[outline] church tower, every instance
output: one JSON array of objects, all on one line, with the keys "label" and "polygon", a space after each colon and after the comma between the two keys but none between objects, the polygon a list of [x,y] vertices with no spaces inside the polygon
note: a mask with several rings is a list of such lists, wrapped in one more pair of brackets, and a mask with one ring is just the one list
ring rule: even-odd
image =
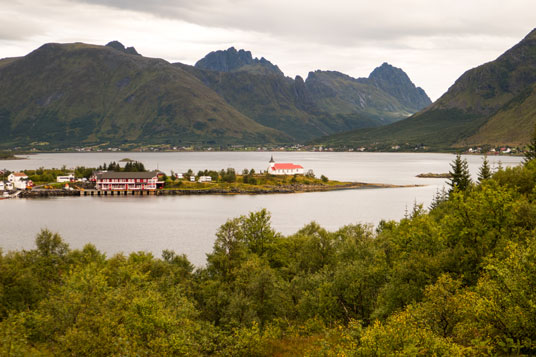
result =
[{"label": "church tower", "polygon": [[274,158],[273,160],[273,155],[272,155],[270,160],[269,163],[269,168],[272,169],[274,167],[275,163]]}]

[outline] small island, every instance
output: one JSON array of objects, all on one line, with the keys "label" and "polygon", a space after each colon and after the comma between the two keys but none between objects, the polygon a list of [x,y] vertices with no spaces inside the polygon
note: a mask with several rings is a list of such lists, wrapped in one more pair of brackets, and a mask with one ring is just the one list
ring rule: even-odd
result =
[{"label": "small island", "polygon": [[16,156],[16,155],[10,152],[4,152],[0,151],[0,160],[22,160],[27,158],[25,158]]},{"label": "small island", "polygon": [[422,173],[417,175],[416,176],[416,177],[421,178],[444,178],[448,179],[452,178],[452,175],[449,173]]}]

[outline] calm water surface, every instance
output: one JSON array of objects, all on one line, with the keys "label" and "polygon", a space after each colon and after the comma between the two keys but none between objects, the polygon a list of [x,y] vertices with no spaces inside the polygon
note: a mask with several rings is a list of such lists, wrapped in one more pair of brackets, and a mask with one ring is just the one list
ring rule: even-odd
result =
[{"label": "calm water surface", "polygon": [[[186,254],[194,264],[201,265],[205,263],[205,254],[212,250],[216,229],[228,219],[266,207],[272,214],[272,222],[276,230],[284,234],[292,234],[313,220],[330,230],[335,230],[347,224],[358,223],[376,224],[382,219],[400,219],[416,202],[428,207],[437,189],[443,187],[445,179],[417,179],[416,174],[430,172],[448,172],[454,156],[449,154],[376,153],[225,152],[203,153],[125,153],[41,154],[29,156],[27,160],[0,161],[0,168],[15,170],[39,168],[86,166],[95,167],[105,162],[118,161],[126,157],[141,161],[150,169],[157,168],[165,172],[225,168],[265,170],[271,155],[279,162],[294,162],[314,171],[317,176],[324,174],[331,179],[396,184],[420,184],[424,187],[352,190],[331,192],[270,195],[210,196],[152,196],[134,197],[130,196],[0,200],[0,246],[4,251],[33,248],[35,234],[44,227],[57,232],[74,248],[80,248],[89,241],[109,255],[119,252],[149,251],[160,257],[162,250],[167,249]],[[504,167],[518,164],[523,159],[516,157],[489,157],[491,164],[496,166],[500,158]],[[474,178],[482,161],[481,156],[466,156]]]}]

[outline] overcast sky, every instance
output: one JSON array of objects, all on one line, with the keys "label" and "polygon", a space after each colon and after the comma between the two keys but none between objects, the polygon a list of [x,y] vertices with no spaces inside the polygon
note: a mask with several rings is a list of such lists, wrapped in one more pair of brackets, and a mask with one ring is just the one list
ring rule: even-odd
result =
[{"label": "overcast sky", "polygon": [[423,87],[433,101],[442,95],[464,71],[494,59],[518,42],[536,26],[536,0],[335,0],[125,0],[0,0],[0,58],[25,55],[46,42],[80,42],[103,44],[116,39],[126,46],[133,46],[144,56],[164,58],[169,61],[193,64],[208,52],[233,46],[250,50],[256,58],[263,56],[278,66],[288,76],[302,75],[305,79],[308,72],[316,69],[341,71],[355,77],[366,77],[375,67],[387,62],[406,71],[415,84]]}]

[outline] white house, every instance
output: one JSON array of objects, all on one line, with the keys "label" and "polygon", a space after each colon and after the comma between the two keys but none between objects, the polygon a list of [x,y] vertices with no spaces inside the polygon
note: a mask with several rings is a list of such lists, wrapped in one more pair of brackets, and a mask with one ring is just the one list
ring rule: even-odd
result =
[{"label": "white house", "polygon": [[27,182],[29,177],[25,174],[21,172],[14,172],[16,173],[12,173],[8,176],[8,180],[16,189],[20,189],[22,190],[26,189]]},{"label": "white house", "polygon": [[211,176],[200,176],[198,180],[198,182],[211,182],[212,180]]},{"label": "white house", "polygon": [[5,189],[5,185],[3,181],[0,181],[0,191],[4,191]]},{"label": "white house", "polygon": [[75,181],[75,177],[74,174],[68,174],[70,175],[61,176],[57,176],[57,182],[61,182],[62,183],[67,182],[71,182]]},{"label": "white house", "polygon": [[303,175],[304,173],[304,168],[300,165],[296,165],[292,163],[275,163],[273,156],[269,162],[268,173],[274,175],[292,175],[296,174]]}]

